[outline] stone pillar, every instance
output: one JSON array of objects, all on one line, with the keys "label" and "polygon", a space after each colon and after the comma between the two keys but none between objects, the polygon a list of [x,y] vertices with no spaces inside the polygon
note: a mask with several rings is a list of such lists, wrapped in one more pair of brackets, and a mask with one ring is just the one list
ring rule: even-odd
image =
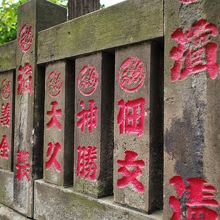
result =
[{"label": "stone pillar", "polygon": [[41,68],[37,68],[36,63],[37,47],[37,37],[39,31],[50,27],[66,20],[66,10],[62,7],[53,4],[44,0],[32,0],[22,5],[19,10],[18,15],[18,25],[16,61],[17,68],[16,72],[15,107],[15,125],[14,148],[14,209],[29,217],[33,217],[33,182],[35,179],[42,178],[43,168],[43,137],[44,93],[44,74]]},{"label": "stone pillar", "polygon": [[95,197],[101,197],[107,195],[112,194],[113,170],[113,107],[114,85],[114,58],[112,55],[105,53],[98,53],[96,54],[76,59],[75,111],[75,137],[74,144],[75,150],[74,185],[74,189],[80,192],[89,194]]},{"label": "stone pillar", "polygon": [[219,137],[220,123],[219,118],[220,96],[219,87],[220,89],[219,69],[220,59],[219,55],[220,29],[219,23],[220,17],[219,13],[220,3],[218,0],[165,0],[165,95],[165,156],[164,219],[169,219],[173,216],[186,219],[217,219],[220,215],[220,174],[219,170],[220,166],[220,135]]},{"label": "stone pillar", "polygon": [[163,128],[162,124],[163,120],[162,118],[163,114],[162,97],[163,76],[161,66],[160,48],[153,44],[148,43],[144,43],[139,45],[116,50],[115,81],[115,95],[114,128],[114,198],[116,202],[147,212],[150,212],[162,206],[163,156],[163,136],[162,132]]},{"label": "stone pillar", "polygon": [[1,107],[0,114],[0,168],[5,170],[12,171],[12,166],[13,148],[13,144],[14,138],[13,140],[14,116],[14,75],[13,71],[7,71],[9,72],[1,73],[0,76],[0,109]]},{"label": "stone pillar", "polygon": [[69,65],[65,62],[61,61],[60,62],[49,64],[46,69],[45,86],[45,92],[44,135],[44,180],[50,183],[53,183],[61,186],[65,186],[72,185],[73,179],[73,144],[74,131],[73,133],[74,125],[74,102],[75,80],[74,73],[70,71]]}]

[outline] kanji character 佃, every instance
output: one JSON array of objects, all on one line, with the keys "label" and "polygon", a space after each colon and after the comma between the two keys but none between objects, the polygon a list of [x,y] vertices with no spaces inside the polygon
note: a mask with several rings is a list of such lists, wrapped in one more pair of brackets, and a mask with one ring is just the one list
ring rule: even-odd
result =
[{"label": "kanji character \u4f43", "polygon": [[170,180],[170,184],[174,186],[176,192],[178,197],[171,196],[169,200],[169,204],[173,211],[173,215],[171,220],[181,220],[183,216],[183,209],[186,210],[186,220],[218,220],[218,213],[211,209],[216,208],[220,208],[219,204],[214,198],[214,193],[217,193],[216,189],[205,181],[201,179],[195,178],[190,178],[186,181],[189,186],[185,186],[183,179],[179,175]]},{"label": "kanji character \u4f43", "polygon": [[117,160],[117,165],[118,163],[121,167],[118,170],[119,173],[122,174],[123,177],[117,181],[117,186],[120,188],[124,188],[129,185],[133,185],[136,191],[140,193],[144,193],[144,185],[136,178],[142,175],[142,171],[141,168],[143,168],[145,164],[143,160],[136,160],[138,156],[139,155],[135,152],[131,151],[125,151],[125,160]]},{"label": "kanji character \u4f43", "polygon": [[89,105],[90,109],[89,110],[85,110],[85,105],[83,101],[80,102],[80,106],[82,107],[82,111],[78,113],[76,117],[77,117],[78,120],[76,124],[79,129],[80,127],[81,132],[84,133],[85,129],[85,127],[87,127],[90,134],[94,131],[92,130],[97,127],[98,119],[98,111],[97,107],[94,107],[94,100],[89,100]]},{"label": "kanji character \u4f43", "polygon": [[3,135],[2,140],[0,144],[0,158],[3,159],[4,159],[8,160],[9,156],[9,145],[7,140],[7,136],[5,135]]},{"label": "kanji character \u4f43", "polygon": [[29,173],[30,175],[30,164],[28,162],[29,157],[29,153],[24,151],[18,151],[17,153],[17,157],[16,172],[17,170],[16,174],[16,178],[19,183],[24,177],[27,179],[28,183],[30,180]]},{"label": "kanji character \u4f43", "polygon": [[79,146],[77,150],[78,155],[77,160],[77,166],[76,175],[84,179],[94,180],[96,179],[97,171],[97,166],[95,162],[97,158],[97,148],[95,147],[90,146],[86,148],[87,147],[81,147]]},{"label": "kanji character \u4f43", "polygon": [[61,172],[61,166],[59,162],[58,162],[56,157],[57,157],[58,154],[61,149],[61,145],[58,143],[52,144],[51,141],[48,145],[47,153],[47,157],[48,159],[46,163],[46,169],[50,169],[53,165],[57,173]]},{"label": "kanji character \u4f43", "polygon": [[213,80],[217,78],[219,71],[219,65],[215,62],[217,62],[217,53],[218,45],[211,41],[211,37],[215,37],[218,36],[218,29],[216,25],[208,23],[206,20],[202,19],[197,22],[188,30],[184,33],[181,28],[177,29],[171,36],[172,39],[178,43],[178,47],[173,47],[170,53],[171,58],[175,61],[174,65],[171,70],[171,79],[173,83],[178,80],[182,80],[186,79],[189,75],[193,74],[197,74],[202,72],[207,71],[209,78]]},{"label": "kanji character \u4f43", "polygon": [[117,122],[119,126],[119,130],[120,134],[135,134],[138,136],[142,136],[144,132],[144,128],[145,108],[145,100],[142,98],[140,98],[135,100],[129,101],[125,103],[124,100],[120,100],[118,103],[119,107],[119,112],[117,118]]},{"label": "kanji character \u4f43", "polygon": [[4,104],[2,104],[1,112],[0,125],[1,123],[2,127],[6,127],[9,128],[10,126],[10,118],[11,120],[10,113],[10,104],[8,103]]},{"label": "kanji character \u4f43", "polygon": [[18,95],[22,95],[26,93],[27,91],[30,95],[31,97],[33,90],[32,86],[33,88],[32,81],[32,66],[30,64],[26,64],[24,67],[20,66],[18,70],[19,73],[18,78],[18,84],[17,93]]},{"label": "kanji character \u4f43", "polygon": [[51,111],[47,111],[47,115],[50,116],[51,116],[51,120],[47,123],[47,128],[49,129],[53,127],[53,126],[59,128],[57,129],[61,131],[62,130],[62,126],[60,122],[58,121],[57,117],[61,117],[62,115],[62,110],[60,109],[57,110],[58,103],[59,102],[55,101],[51,103],[52,107],[52,110]]}]

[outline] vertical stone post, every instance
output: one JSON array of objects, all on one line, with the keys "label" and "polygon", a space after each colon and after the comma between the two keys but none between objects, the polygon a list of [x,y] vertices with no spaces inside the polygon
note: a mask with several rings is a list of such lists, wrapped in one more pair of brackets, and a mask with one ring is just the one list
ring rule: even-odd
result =
[{"label": "vertical stone post", "polygon": [[0,76],[0,129],[0,168],[7,170],[12,171],[13,146],[14,138],[13,140],[14,110],[14,75],[13,71],[8,71],[10,72],[1,73]]},{"label": "vertical stone post", "polygon": [[65,21],[66,19],[66,10],[62,7],[53,4],[44,0],[32,0],[22,5],[19,10],[18,15],[18,25],[16,61],[17,68],[16,73],[15,108],[15,126],[14,149],[14,209],[29,217],[33,217],[33,181],[38,178],[42,178],[43,168],[43,130],[44,126],[43,122],[44,108],[44,73],[36,66],[37,44],[37,40],[38,32],[49,27]]},{"label": "vertical stone post", "polygon": [[75,173],[74,184],[75,190],[80,192],[89,194],[95,197],[101,197],[107,195],[112,194],[113,170],[113,107],[114,85],[114,58],[112,55],[105,53],[98,53],[96,54],[76,59],[75,111],[75,138],[74,142],[75,152],[74,156],[75,160],[74,175]]},{"label": "vertical stone post", "polygon": [[163,112],[162,97],[163,75],[160,68],[161,64],[160,48],[153,44],[148,43],[144,43],[139,45],[116,50],[115,81],[115,96],[114,129],[114,141],[115,145],[114,152],[114,197],[115,201],[143,211],[150,212],[162,206],[163,156],[163,136],[162,132],[163,128],[162,110]]},{"label": "vertical stone post", "polygon": [[220,123],[219,119],[220,115],[220,94],[219,90],[220,86],[219,69],[220,59],[219,55],[220,29],[219,23],[220,17],[219,13],[220,7],[220,2],[216,0],[211,1],[207,0],[165,0],[165,95],[165,156],[164,219],[218,219],[220,215],[220,138],[219,133],[220,127]]},{"label": "vertical stone post", "polygon": [[45,117],[44,126],[44,180],[48,182],[63,186],[72,185],[73,179],[73,144],[74,131],[73,133],[74,125],[74,105],[75,77],[74,72],[71,72],[69,67],[67,63],[61,60],[60,62],[49,64],[46,69],[45,86],[45,110],[44,119]]}]

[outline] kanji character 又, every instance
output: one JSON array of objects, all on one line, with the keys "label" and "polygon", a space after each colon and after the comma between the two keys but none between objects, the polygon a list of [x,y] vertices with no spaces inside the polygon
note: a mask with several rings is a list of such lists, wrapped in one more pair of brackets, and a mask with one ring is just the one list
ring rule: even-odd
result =
[{"label": "kanji character \u53c8", "polygon": [[9,128],[10,126],[10,122],[11,118],[10,113],[10,104],[8,103],[4,104],[2,104],[1,112],[0,125],[1,123],[2,127],[6,127]]}]

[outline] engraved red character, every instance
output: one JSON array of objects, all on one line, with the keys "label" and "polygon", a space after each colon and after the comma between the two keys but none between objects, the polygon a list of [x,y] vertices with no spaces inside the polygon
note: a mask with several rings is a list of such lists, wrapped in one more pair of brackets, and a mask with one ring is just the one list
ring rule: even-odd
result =
[{"label": "engraved red character", "polygon": [[24,67],[20,66],[18,70],[19,73],[18,78],[18,86],[17,93],[18,95],[22,95],[27,92],[30,94],[31,97],[33,90],[32,85],[33,87],[32,82],[32,66],[29,64],[25,64],[25,66]]},{"label": "engraved red character", "polygon": [[26,53],[29,51],[32,45],[33,39],[33,35],[32,31],[33,33],[32,26],[29,24],[25,24],[25,26],[24,24],[20,30],[18,38],[18,44],[21,51],[21,52]]},{"label": "engraved red character", "polygon": [[3,100],[6,100],[10,97],[11,93],[11,81],[6,79],[5,78],[2,82],[1,89],[1,95]]},{"label": "engraved red character", "polygon": [[2,104],[1,113],[0,123],[2,127],[6,127],[9,128],[10,126],[11,117],[10,114],[10,103],[5,103],[7,104]]},{"label": "engraved red character", "polygon": [[[184,180],[179,176],[175,176],[170,180],[170,184],[174,187],[178,197],[171,196],[169,200],[169,204],[173,211],[173,215],[171,220],[181,220],[184,215],[186,216],[186,220],[218,220],[218,214],[212,209],[216,208],[220,208],[219,203],[214,199],[214,195],[217,191],[213,186],[209,184],[205,181],[201,179],[195,178],[190,178],[186,180],[187,186],[184,184]],[[186,214],[185,211],[182,210],[186,210]]]},{"label": "engraved red character", "polygon": [[207,71],[209,78],[213,80],[217,78],[219,71],[219,65],[215,62],[217,62],[217,55],[218,45],[211,41],[211,37],[215,37],[218,36],[218,29],[216,25],[208,23],[206,20],[202,19],[197,22],[188,30],[184,33],[181,28],[177,29],[171,36],[172,39],[178,43],[178,47],[173,47],[170,53],[171,58],[175,61],[174,65],[171,70],[171,79],[173,83],[178,80],[182,80],[186,79],[189,75],[196,74],[200,73],[204,71]]},{"label": "engraved red character", "polygon": [[196,3],[199,1],[197,0],[179,0],[180,2],[181,3],[187,5],[191,4]]},{"label": "engraved red character", "polygon": [[62,130],[62,126],[60,122],[58,121],[57,117],[62,117],[62,111],[61,109],[57,109],[58,103],[59,102],[55,101],[51,103],[52,107],[52,110],[51,111],[47,111],[47,115],[50,116],[51,116],[51,120],[47,123],[47,128],[49,129],[53,127],[57,127],[60,132]]},{"label": "engraved red character", "polygon": [[97,148],[95,147],[90,146],[86,148],[87,147],[81,147],[79,146],[77,150],[78,155],[77,160],[77,166],[76,175],[81,178],[90,180],[94,180],[96,179],[97,171],[97,166],[95,162],[97,158]]},{"label": "engraved red character", "polygon": [[49,75],[47,80],[48,92],[51,97],[55,97],[59,95],[61,93],[63,85],[63,81],[61,73],[55,70],[56,71],[52,71]]},{"label": "engraved red character", "polygon": [[129,57],[124,61],[120,67],[120,69],[118,75],[118,81],[121,89],[128,93],[132,93],[137,91],[143,86],[145,78],[146,73],[146,69],[144,64],[143,61],[136,57]]},{"label": "engraved red character", "polygon": [[81,108],[82,106],[82,111],[80,112],[76,115],[77,119],[78,120],[76,124],[79,129],[80,127],[81,132],[84,133],[85,131],[85,127],[87,127],[90,134],[94,131],[92,130],[97,127],[98,119],[98,111],[97,107],[94,107],[95,103],[94,100],[89,100],[89,105],[90,109],[89,110],[85,110],[85,104],[82,100],[80,103]]},{"label": "engraved red character", "polygon": [[53,143],[49,142],[51,143],[48,143],[47,156],[48,159],[45,165],[46,167],[46,169],[50,169],[53,166],[55,168],[56,172],[60,173],[61,171],[61,164],[56,160],[58,159],[56,159],[59,152],[60,150],[61,152],[61,145],[58,143],[53,144]]},{"label": "engraved red character", "polygon": [[117,164],[121,165],[120,166],[120,168],[118,170],[119,173],[122,174],[123,177],[117,181],[117,184],[118,188],[124,188],[128,186],[129,185],[133,185],[136,191],[140,193],[144,193],[144,186],[137,178],[142,175],[142,171],[141,168],[143,168],[145,164],[143,160],[136,160],[138,156],[139,155],[135,152],[131,151],[125,151],[125,160],[117,160]]},{"label": "engraved red character", "polygon": [[0,144],[0,158],[3,159],[4,159],[8,160],[9,156],[9,145],[7,140],[7,136],[5,135],[3,135],[2,140]]},{"label": "engraved red character", "polygon": [[18,151],[17,154],[17,159],[16,170],[17,170],[16,175],[16,179],[19,183],[23,178],[26,178],[29,183],[30,181],[30,164],[28,162],[29,157],[29,153],[24,151]]},{"label": "engraved red character", "polygon": [[118,103],[119,108],[119,112],[117,118],[117,122],[119,126],[119,130],[120,134],[134,134],[138,136],[142,136],[144,132],[144,128],[145,108],[145,101],[142,97],[138,99],[126,102],[123,101],[125,100],[120,100]]},{"label": "engraved red character", "polygon": [[87,65],[82,68],[79,73],[78,76],[77,80],[78,88],[80,92],[83,96],[89,96],[93,94],[96,90],[99,82],[99,76],[98,72],[95,67],[91,65]]}]

